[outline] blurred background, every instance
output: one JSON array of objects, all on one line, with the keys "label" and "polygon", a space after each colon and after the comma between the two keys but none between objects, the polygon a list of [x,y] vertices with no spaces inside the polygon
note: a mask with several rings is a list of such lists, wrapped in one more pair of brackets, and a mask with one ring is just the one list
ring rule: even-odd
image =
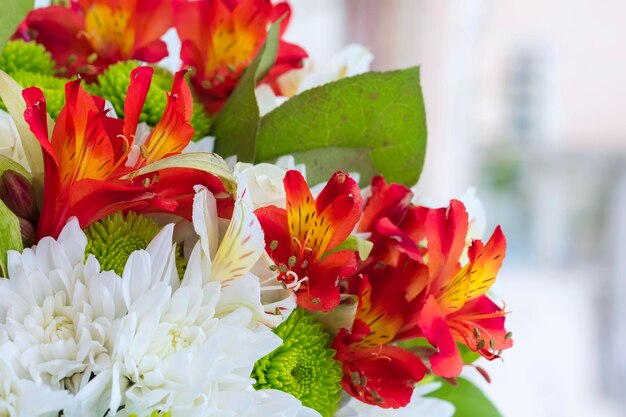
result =
[{"label": "blurred background", "polygon": [[287,38],[305,47],[313,58],[322,63],[350,41],[365,44],[375,55],[373,69],[388,70],[420,64],[426,105],[429,135],[426,163],[419,187],[422,194],[441,199],[459,196],[474,185],[485,205],[490,226],[502,224],[509,241],[508,258],[498,280],[511,314],[508,327],[513,331],[517,347],[505,353],[504,362],[484,363],[494,384],[481,383],[506,417],[626,417],[626,147],[626,51],[624,47],[626,4],[623,0],[501,0],[292,0],[293,18]]}]

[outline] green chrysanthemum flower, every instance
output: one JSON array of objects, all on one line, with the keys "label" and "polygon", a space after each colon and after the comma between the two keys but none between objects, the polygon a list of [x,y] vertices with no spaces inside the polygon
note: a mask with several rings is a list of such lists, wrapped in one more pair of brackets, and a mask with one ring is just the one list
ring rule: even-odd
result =
[{"label": "green chrysanthemum flower", "polygon": [[2,51],[0,55],[0,69],[12,75],[14,73],[18,71],[26,71],[34,74],[49,75],[51,76],[55,74],[55,64],[50,53],[40,44],[33,42],[26,42],[22,40],[15,40],[7,43]]},{"label": "green chrysanthemum flower", "polygon": [[[65,102],[65,85],[67,80],[57,77],[49,75],[38,74],[21,70],[9,74],[24,88],[35,86],[39,88],[43,91],[46,102],[46,107],[47,111],[53,119],[57,118]],[[0,108],[6,110],[5,104],[0,101]]]},{"label": "green chrysanthemum flower", "polygon": [[194,136],[192,139],[193,141],[197,141],[207,136],[209,133],[211,125],[211,120],[209,116],[202,105],[196,102],[194,104],[192,116],[190,123],[194,129]]},{"label": "green chrysanthemum flower", "polygon": [[[160,231],[159,225],[152,219],[130,212],[125,215],[119,212],[108,216],[92,225],[85,230],[88,241],[85,254],[93,254],[101,265],[102,270],[112,270],[121,276],[128,258],[134,251],[146,249],[149,244]],[[184,260],[177,253],[177,268],[181,277],[184,270]]]},{"label": "green chrysanthemum flower", "polygon": [[322,324],[317,322],[311,314],[302,309],[298,308],[291,314],[287,320],[277,327],[275,333],[283,340],[283,344],[273,352],[260,360],[256,363],[252,375],[256,380],[255,389],[277,389],[291,394],[302,401],[304,405],[316,410],[324,417],[330,417],[337,411],[341,388],[342,371],[340,363],[334,360],[335,350],[329,349],[330,337],[325,331]]},{"label": "green chrysanthemum flower", "polygon": [[[98,77],[98,82],[88,86],[88,90],[92,94],[100,96],[110,101],[117,114],[121,119],[124,115],[124,103],[130,80],[130,74],[133,69],[141,65],[138,61],[123,61],[110,66],[105,72]],[[166,92],[171,89],[173,81],[173,75],[165,69],[156,66],[150,88],[139,120],[153,127],[158,123],[165,109],[167,102]],[[206,136],[211,122],[200,104],[195,103],[191,123],[195,131],[193,141]]]}]

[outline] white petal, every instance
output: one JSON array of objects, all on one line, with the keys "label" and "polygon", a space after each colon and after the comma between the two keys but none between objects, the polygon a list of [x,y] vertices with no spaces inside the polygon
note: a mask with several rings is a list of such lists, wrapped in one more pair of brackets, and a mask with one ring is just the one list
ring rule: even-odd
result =
[{"label": "white petal", "polygon": [[240,185],[237,191],[242,193],[238,196],[233,212],[233,217],[216,254],[213,260],[213,267],[211,279],[225,282],[237,279],[251,270],[264,251],[265,244],[262,228],[250,205],[246,202],[245,189]]},{"label": "white petal", "polygon": [[146,248],[146,252],[150,255],[152,264],[152,282],[162,281],[166,282],[175,288],[179,285],[179,280],[176,265],[176,246],[172,243],[173,239],[174,224],[168,224],[159,232]]},{"label": "white petal", "polygon": [[216,316],[221,317],[225,316],[241,308],[247,308],[253,315],[256,320],[269,326],[274,327],[282,321],[282,317],[266,314],[261,301],[260,285],[257,277],[251,274],[246,275],[223,286],[222,291],[216,310]]},{"label": "white petal", "polygon": [[147,292],[151,285],[151,259],[149,254],[145,251],[134,251],[129,257],[124,268],[122,279],[123,296],[127,307],[130,308],[135,301],[142,295]]},{"label": "white petal", "polygon": [[87,245],[87,238],[81,228],[77,218],[71,217],[61,232],[57,240],[60,243],[73,265],[83,263],[85,249]]},{"label": "white petal", "polygon": [[217,250],[219,233],[218,232],[218,220],[216,202],[215,196],[203,187],[198,187],[197,193],[194,197],[193,210],[192,214],[193,218],[194,229],[200,238],[201,245],[205,256],[209,259],[213,259]]}]

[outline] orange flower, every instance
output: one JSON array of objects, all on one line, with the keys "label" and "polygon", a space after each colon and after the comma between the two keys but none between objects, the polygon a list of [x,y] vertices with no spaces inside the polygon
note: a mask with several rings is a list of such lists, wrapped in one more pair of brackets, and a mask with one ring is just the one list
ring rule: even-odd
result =
[{"label": "orange flower", "polygon": [[110,65],[121,60],[136,59],[150,63],[157,62],[167,56],[167,46],[160,38],[172,25],[171,0],[73,0],[71,8],[52,6],[31,11],[16,33],[17,37],[38,42],[45,46],[51,53],[57,64],[60,75],[68,77],[79,73],[84,77],[91,78],[100,73]]},{"label": "orange flower", "polygon": [[[288,25],[290,10],[288,3],[282,2],[275,5],[269,0],[174,0],[174,18],[177,31],[182,42],[181,57],[184,64],[193,68],[192,82],[197,92],[208,111],[214,112],[220,109],[222,105],[232,92],[243,72],[251,62],[265,41],[269,25],[285,15],[281,25],[281,35]],[[279,75],[290,69],[300,67],[302,60],[308,55],[301,47],[280,40],[276,63],[266,78],[265,82],[270,82]]]},{"label": "orange flower", "polygon": [[[173,87],[163,117],[151,132],[134,160],[129,160],[139,117],[151,80],[153,68],[140,66],[133,71],[125,105],[125,120],[107,117],[103,99],[90,95],[81,87],[80,80],[68,82],[66,86],[66,103],[61,111],[49,141],[45,101],[42,91],[35,87],[24,90],[23,94],[27,104],[25,118],[41,145],[44,157],[44,189],[43,204],[37,230],[37,239],[47,236],[57,236],[70,217],[76,216],[83,228],[101,218],[116,211],[127,210],[142,212],[171,212],[190,219],[195,185],[204,184],[217,195],[224,194],[224,186],[218,177],[196,169],[170,168],[133,178],[129,174],[156,161],[181,152],[191,139],[193,131],[190,125],[192,99],[182,71],[176,74]],[[232,208],[232,198],[219,200],[223,212]]]},{"label": "orange flower", "polygon": [[265,233],[266,249],[276,264],[279,280],[296,291],[299,305],[309,310],[319,310],[328,311],[337,306],[340,300],[339,281],[354,272],[356,268],[355,252],[348,250],[335,250],[351,233],[361,214],[361,199],[358,184],[346,174],[341,172],[335,173],[318,197],[314,199],[305,180],[297,170],[287,171],[284,182],[286,192],[287,210],[272,206],[260,208],[255,212]]}]

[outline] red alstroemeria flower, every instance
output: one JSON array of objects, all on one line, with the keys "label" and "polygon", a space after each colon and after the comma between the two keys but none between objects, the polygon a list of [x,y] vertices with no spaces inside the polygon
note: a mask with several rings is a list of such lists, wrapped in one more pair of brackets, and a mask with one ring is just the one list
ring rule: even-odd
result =
[{"label": "red alstroemeria flower", "polygon": [[279,280],[296,291],[299,305],[309,310],[319,310],[328,311],[337,306],[340,300],[340,292],[338,282],[355,271],[356,263],[355,252],[348,250],[335,250],[352,232],[361,214],[362,202],[358,184],[345,173],[338,172],[333,175],[318,197],[314,199],[304,178],[298,171],[287,171],[284,182],[286,192],[287,210],[272,206],[260,208],[255,212],[265,233],[266,250],[276,264]]},{"label": "red alstroemeria flower", "polygon": [[[280,28],[282,36],[289,22],[290,7],[286,1],[273,5],[271,0],[174,0],[174,14],[175,26],[182,42],[181,59],[185,65],[193,68],[192,82],[200,98],[209,112],[216,112],[231,94],[243,72],[251,62],[266,40],[269,25],[285,15]],[[264,80],[270,82],[279,75],[291,69],[300,67],[307,54],[301,47],[280,40],[276,63]]]},{"label": "red alstroemeria flower", "polygon": [[79,79],[66,84],[66,104],[62,109],[49,140],[45,101],[42,91],[35,87],[24,90],[23,94],[27,104],[25,118],[41,145],[44,157],[44,191],[42,207],[36,237],[57,236],[70,217],[76,216],[83,228],[114,211],[129,210],[140,212],[167,212],[190,218],[195,185],[206,185],[214,194],[224,196],[219,202],[223,214],[232,208],[232,200],[218,177],[200,170],[179,168],[162,169],[139,176],[137,169],[148,167],[151,163],[180,153],[193,137],[193,130],[189,124],[192,110],[191,92],[185,83],[183,70],[176,74],[173,87],[163,116],[140,148],[140,156],[130,163],[129,158],[139,117],[151,80],[153,68],[139,67],[132,72],[124,112],[126,116],[124,120],[108,117],[104,108],[104,100],[90,95],[82,88]]},{"label": "red alstroemeria flower", "polygon": [[110,65],[121,60],[135,59],[151,63],[157,62],[167,56],[167,46],[160,38],[173,24],[171,0],[73,0],[70,8],[55,6],[36,9],[30,12],[14,36],[28,40],[33,40],[44,45],[56,61],[59,74],[67,77],[78,74],[89,79],[100,73]]},{"label": "red alstroemeria flower", "polygon": [[371,233],[370,239],[375,245],[368,260],[360,264],[357,273],[348,279],[352,287],[365,275],[371,290],[366,297],[361,297],[357,318],[370,328],[375,337],[367,336],[361,344],[368,342],[370,347],[424,336],[436,349],[430,358],[431,369],[438,375],[452,378],[460,374],[463,364],[456,342],[463,343],[489,360],[498,357],[499,351],[512,346],[512,340],[504,328],[505,312],[485,295],[493,283],[503,260],[506,244],[501,230],[497,228],[487,245],[475,239],[468,251],[469,263],[463,267],[458,263],[465,247],[468,230],[468,215],[461,201],[452,200],[450,208],[432,209],[410,205],[411,193],[406,187],[395,184],[386,184],[382,178],[375,178],[372,183],[372,195],[367,203],[357,230]]},{"label": "red alstroemeria flower", "polygon": [[[356,317],[351,330],[341,329],[331,347],[336,350],[336,359],[342,363],[344,374],[342,382],[344,389],[352,396],[364,402],[386,408],[398,408],[409,404],[416,383],[422,380],[427,370],[420,357],[409,351],[396,346],[389,345],[403,324],[401,315],[388,315],[379,307],[372,304],[371,298],[376,297],[390,305],[397,301],[406,306],[406,301],[389,291],[390,299],[386,299],[384,294],[375,294],[367,278],[363,277],[359,297],[359,304]],[[400,311],[402,307],[390,310]]]},{"label": "red alstroemeria flower", "polygon": [[406,292],[409,299],[419,290],[421,294],[411,301],[410,314],[405,317],[405,323],[397,338],[425,337],[437,350],[430,359],[431,370],[439,376],[452,378],[458,376],[462,369],[463,363],[455,342],[460,342],[489,360],[499,357],[500,351],[511,347],[513,342],[505,329],[505,312],[485,295],[495,280],[505,255],[506,243],[503,233],[498,226],[485,246],[479,239],[474,241],[468,251],[469,263],[463,267],[458,263],[464,248],[468,225],[468,215],[462,202],[453,199],[449,208],[429,209],[424,222],[428,252],[428,263],[414,276],[413,289]]}]

